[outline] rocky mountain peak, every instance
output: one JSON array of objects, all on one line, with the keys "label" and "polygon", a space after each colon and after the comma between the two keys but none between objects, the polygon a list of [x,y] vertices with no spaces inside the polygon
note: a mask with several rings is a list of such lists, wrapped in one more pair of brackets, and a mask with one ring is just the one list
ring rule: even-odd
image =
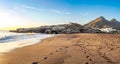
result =
[{"label": "rocky mountain peak", "polygon": [[94,20],[97,22],[102,21],[106,21],[106,19],[102,16],[99,17]]},{"label": "rocky mountain peak", "polygon": [[92,21],[84,25],[85,26],[91,28],[111,28],[120,29],[120,22],[115,19],[114,18],[109,21],[107,20],[102,16],[99,17]]},{"label": "rocky mountain peak", "polygon": [[105,19],[103,16],[101,16],[97,18]]},{"label": "rocky mountain peak", "polygon": [[111,22],[119,22],[114,18],[109,21]]}]

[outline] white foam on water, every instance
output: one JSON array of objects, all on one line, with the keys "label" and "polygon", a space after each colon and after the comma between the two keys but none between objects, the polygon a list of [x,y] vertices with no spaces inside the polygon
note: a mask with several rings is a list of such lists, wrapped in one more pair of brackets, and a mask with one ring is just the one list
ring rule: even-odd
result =
[{"label": "white foam on water", "polygon": [[16,33],[13,35],[12,33],[13,37],[11,37],[11,34],[10,36],[9,34],[10,38],[6,37],[8,38],[4,37],[3,41],[1,38],[0,43],[0,55],[5,54],[3,53],[9,52],[17,48],[24,47],[25,46],[32,45],[38,43],[43,39],[54,36],[55,35],[45,34],[34,34],[28,35],[27,33],[27,36],[24,32],[24,34],[15,35]]}]

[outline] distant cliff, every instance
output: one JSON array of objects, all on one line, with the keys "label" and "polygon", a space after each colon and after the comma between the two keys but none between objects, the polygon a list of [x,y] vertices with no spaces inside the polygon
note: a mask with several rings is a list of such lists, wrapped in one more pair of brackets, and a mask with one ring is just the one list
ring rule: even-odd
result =
[{"label": "distant cliff", "polygon": [[32,28],[19,28],[13,31],[14,30],[9,30],[12,32],[16,32],[25,33],[30,32],[41,33],[45,33],[50,34],[54,33],[58,34],[63,33],[76,33],[83,32],[81,31],[85,28],[81,25],[76,23],[69,22],[71,23],[67,24],[55,25],[47,26],[43,26]]}]

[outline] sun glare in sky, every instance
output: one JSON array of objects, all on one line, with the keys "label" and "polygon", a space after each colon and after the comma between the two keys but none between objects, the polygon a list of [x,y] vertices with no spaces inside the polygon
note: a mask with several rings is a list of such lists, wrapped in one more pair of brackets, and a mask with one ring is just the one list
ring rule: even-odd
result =
[{"label": "sun glare in sky", "polygon": [[35,27],[40,26],[40,24],[36,22],[32,21],[33,20],[24,16],[22,16],[16,13],[16,12],[9,9],[5,9],[5,7],[3,8],[2,6],[0,9],[0,30],[5,30],[9,29],[7,30],[12,29],[21,28],[25,27],[23,28],[30,27]]}]

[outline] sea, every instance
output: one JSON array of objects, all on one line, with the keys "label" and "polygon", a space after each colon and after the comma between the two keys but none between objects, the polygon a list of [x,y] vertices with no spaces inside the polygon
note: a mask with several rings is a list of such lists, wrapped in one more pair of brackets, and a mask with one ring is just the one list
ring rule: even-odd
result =
[{"label": "sea", "polygon": [[6,31],[0,31],[0,55],[4,54],[5,53],[9,52],[17,48],[18,48],[31,45],[38,43],[43,39],[50,37],[55,36],[54,34],[48,34],[34,33],[17,33]]}]

